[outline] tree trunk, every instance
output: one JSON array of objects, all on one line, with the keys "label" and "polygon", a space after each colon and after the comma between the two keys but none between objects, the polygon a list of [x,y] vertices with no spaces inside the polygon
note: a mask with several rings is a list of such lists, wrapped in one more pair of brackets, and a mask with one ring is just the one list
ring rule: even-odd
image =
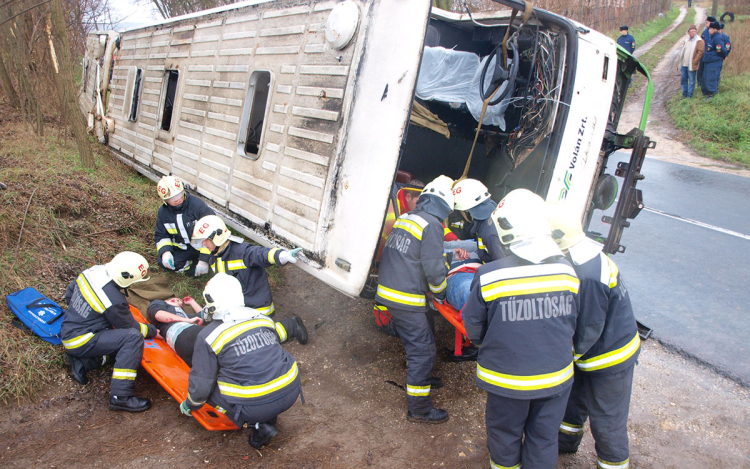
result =
[{"label": "tree trunk", "polygon": [[63,10],[62,0],[52,0],[51,5],[51,11],[54,33],[57,39],[57,48],[56,53],[59,59],[60,73],[56,74],[58,85],[58,95],[61,100],[61,108],[65,110],[66,116],[71,125],[75,137],[83,167],[91,169],[95,167],[94,159],[90,143],[88,139],[83,116],[76,102],[77,90],[73,76],[73,63],[71,45]]},{"label": "tree trunk", "polygon": [[0,83],[5,94],[11,106],[16,109],[20,109],[20,103],[18,95],[12,82],[11,78],[3,60],[1,55],[0,57]]}]

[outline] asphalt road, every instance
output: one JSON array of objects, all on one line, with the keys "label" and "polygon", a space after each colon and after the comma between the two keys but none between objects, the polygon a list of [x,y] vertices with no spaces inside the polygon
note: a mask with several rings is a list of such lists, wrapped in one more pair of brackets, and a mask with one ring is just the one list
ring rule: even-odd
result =
[{"label": "asphalt road", "polygon": [[[621,243],[627,247],[626,252],[614,256],[633,301],[636,317],[654,330],[653,334],[660,341],[703,362],[738,381],[750,387],[750,285],[748,281],[750,262],[750,179],[666,162],[648,157],[642,169],[646,179],[637,183],[642,192],[645,208],[624,232]],[[610,158],[608,168],[614,168],[617,162],[629,159],[629,154],[618,152]]]}]

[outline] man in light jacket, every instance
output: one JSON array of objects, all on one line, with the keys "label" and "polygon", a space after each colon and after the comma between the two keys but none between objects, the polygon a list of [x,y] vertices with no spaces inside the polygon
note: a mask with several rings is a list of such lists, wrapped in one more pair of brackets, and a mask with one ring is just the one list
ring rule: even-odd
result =
[{"label": "man in light jacket", "polygon": [[687,32],[688,36],[684,42],[680,55],[679,66],[681,72],[682,98],[692,98],[695,87],[696,79],[696,75],[705,51],[705,43],[701,37],[697,34],[697,29],[693,24]]}]

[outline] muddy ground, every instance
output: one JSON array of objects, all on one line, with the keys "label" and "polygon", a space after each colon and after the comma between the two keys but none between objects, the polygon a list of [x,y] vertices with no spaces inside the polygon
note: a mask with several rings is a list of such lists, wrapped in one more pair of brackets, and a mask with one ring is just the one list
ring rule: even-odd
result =
[{"label": "muddy ground", "polygon": [[[405,355],[398,340],[375,331],[369,300],[347,298],[294,267],[283,268],[283,285],[275,293],[278,314],[283,317],[296,313],[303,317],[310,330],[311,340],[305,347],[295,343],[284,345],[299,361],[306,404],[298,403],[279,418],[280,435],[260,452],[247,444],[248,431],[210,432],[179,412],[177,403],[145,372],[140,372],[136,390],[154,401],[153,409],[141,414],[113,413],[107,407],[109,372],[95,372],[93,383],[82,388],[61,370],[52,387],[34,401],[0,408],[0,467],[266,467],[283,468],[424,467],[477,468],[489,466],[484,427],[484,394],[474,385],[475,363],[446,363],[444,350],[452,345],[452,331],[442,319],[437,320],[437,341],[441,356],[435,373],[445,381],[445,387],[434,392],[435,404],[450,411],[450,422],[438,426],[414,424],[405,421],[405,392],[396,386],[405,384]],[[672,353],[652,340],[646,342],[636,370],[630,424],[632,467],[653,468],[720,467],[750,467],[750,394],[748,390]],[[595,467],[594,443],[588,433],[577,455],[561,455],[557,468]]]}]

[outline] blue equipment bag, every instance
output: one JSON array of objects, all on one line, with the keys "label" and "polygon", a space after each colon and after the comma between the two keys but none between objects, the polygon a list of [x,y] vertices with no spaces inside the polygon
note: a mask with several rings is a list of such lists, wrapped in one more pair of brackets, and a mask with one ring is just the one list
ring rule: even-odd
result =
[{"label": "blue equipment bag", "polygon": [[65,311],[56,303],[43,295],[33,287],[29,287],[6,296],[7,303],[9,308],[20,320],[25,325],[35,334],[47,342],[58,345],[62,343],[60,333]]}]

